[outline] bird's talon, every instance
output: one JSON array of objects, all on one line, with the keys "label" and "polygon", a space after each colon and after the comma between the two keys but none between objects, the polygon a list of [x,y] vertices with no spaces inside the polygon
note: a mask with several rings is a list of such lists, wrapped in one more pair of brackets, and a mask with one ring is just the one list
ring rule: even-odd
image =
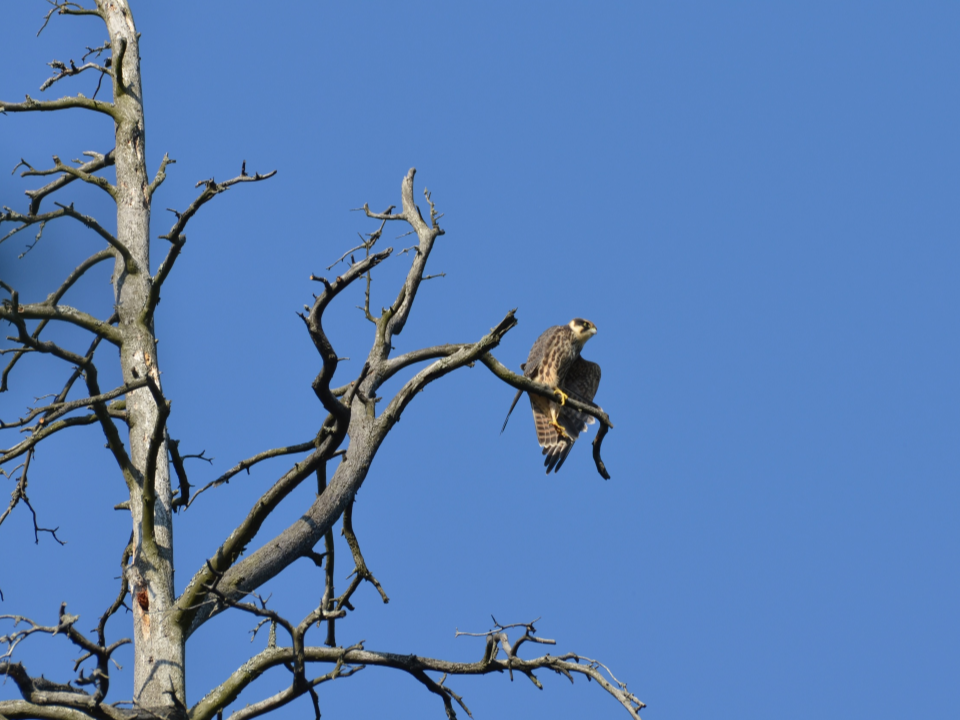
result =
[{"label": "bird's talon", "polygon": [[565,405],[568,395],[564,392],[558,388],[554,390],[554,394],[559,398],[559,403],[561,406]]},{"label": "bird's talon", "polygon": [[560,439],[565,440],[571,440],[570,436],[567,433],[561,425],[556,421],[552,421],[551,426],[555,428],[557,432]]}]

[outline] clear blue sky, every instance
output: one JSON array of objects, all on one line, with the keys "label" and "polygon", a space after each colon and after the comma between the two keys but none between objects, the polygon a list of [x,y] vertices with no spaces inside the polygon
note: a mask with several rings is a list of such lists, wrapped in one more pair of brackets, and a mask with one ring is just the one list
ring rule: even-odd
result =
[{"label": "clear blue sky", "polygon": [[[604,444],[612,481],[600,480],[590,460],[590,430],[557,476],[545,477],[526,405],[498,435],[513,392],[480,367],[458,371],[419,396],[383,448],[359,496],[355,523],[367,560],[393,600],[384,607],[371,587],[362,587],[337,639],[371,648],[475,661],[482,646],[453,632],[542,617],[537,629],[566,649],[601,659],[647,704],[647,720],[950,717],[960,703],[958,521],[960,452],[958,174],[960,163],[960,6],[948,2],[407,3],[170,2],[133,4],[141,40],[150,165],[168,151],[177,161],[155,203],[154,236],[167,232],[170,207],[184,209],[201,179],[277,169],[276,179],[226,192],[197,216],[156,318],[164,386],[173,401],[171,432],[186,453],[206,450],[216,464],[189,468],[198,484],[264,448],[311,438],[323,414],[309,387],[319,362],[296,312],[317,288],[308,282],[374,226],[350,208],[398,204],[400,180],[411,165],[446,216],[429,270],[447,275],[426,284],[397,350],[479,338],[514,306],[520,321],[495,355],[515,368],[542,329],[582,315],[600,328],[583,353],[604,367],[598,400],[616,425]],[[63,436],[36,457],[30,490],[43,524],[59,525],[66,547],[34,541],[23,508],[0,529],[0,612],[25,612],[52,623],[62,599],[88,629],[113,597],[129,520],[109,508],[125,494],[97,430]],[[75,59],[105,37],[97,20],[56,18],[37,40],[45,2],[6,3],[0,48],[0,98],[38,95],[50,59]],[[544,675],[545,690],[501,676],[451,681],[478,718],[621,718],[624,711],[593,684]],[[25,184],[8,172],[22,156],[35,165],[113,146],[108,121],[79,113],[0,117],[0,203],[23,210]],[[178,521],[176,563],[181,588],[283,467],[278,462],[203,497]],[[369,669],[320,690],[324,718],[443,717],[441,703],[405,675]],[[34,251],[18,263],[26,238],[0,245],[0,272],[37,300],[98,243],[94,235],[52,224]],[[248,643],[249,617],[220,616],[190,642],[188,693],[191,704],[266,642]],[[371,341],[359,287],[329,311],[328,330],[351,378]],[[64,368],[34,359],[21,365],[0,405],[4,419],[63,382]],[[323,574],[304,562],[270,587],[275,608],[298,618],[317,604]],[[76,654],[60,637],[21,646],[28,668],[65,680]],[[103,271],[67,299],[106,316],[112,298]],[[374,285],[374,304],[388,304],[409,256],[382,265]],[[284,504],[254,545],[296,518],[312,497],[308,487]],[[287,682],[280,672],[250,689],[240,702],[255,702]],[[76,190],[77,209],[106,212],[95,192]],[[90,75],[48,90],[94,92]],[[308,700],[278,714],[285,719],[311,714]],[[113,699],[130,696],[128,679],[115,681]],[[113,620],[113,639],[129,633],[128,619]],[[65,331],[56,337],[80,347],[84,339]],[[337,582],[351,567],[342,553]]]}]

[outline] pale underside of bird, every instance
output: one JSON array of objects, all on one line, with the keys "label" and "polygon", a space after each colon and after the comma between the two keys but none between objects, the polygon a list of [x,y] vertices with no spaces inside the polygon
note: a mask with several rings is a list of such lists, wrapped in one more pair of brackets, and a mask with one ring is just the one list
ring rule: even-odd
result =
[{"label": "pale underside of bird", "polygon": [[[550,327],[540,335],[531,349],[526,363],[521,366],[526,377],[554,388],[555,400],[536,395],[530,397],[538,441],[542,449],[547,473],[559,471],[580,433],[587,429],[587,425],[596,422],[593,417],[579,412],[565,404],[568,396],[591,405],[599,385],[601,373],[600,366],[579,356],[583,346],[597,331],[594,324],[581,318],[576,318],[567,325]],[[503,426],[505,428],[512,412],[523,393],[522,389],[517,392]]]}]

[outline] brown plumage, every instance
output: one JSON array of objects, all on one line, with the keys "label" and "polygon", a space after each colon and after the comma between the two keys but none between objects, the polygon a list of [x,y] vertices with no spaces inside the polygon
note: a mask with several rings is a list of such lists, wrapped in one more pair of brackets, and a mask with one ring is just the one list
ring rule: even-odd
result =
[{"label": "brown plumage", "polygon": [[[599,365],[579,357],[583,346],[596,332],[596,327],[587,320],[576,318],[567,325],[548,328],[537,340],[531,349],[527,362],[522,366],[525,377],[556,388],[557,402],[534,394],[530,398],[538,441],[545,459],[546,473],[559,471],[579,434],[586,430],[586,425],[594,423],[594,418],[576,411],[564,404],[567,395],[591,405],[598,388],[601,373]],[[503,426],[504,430],[507,422],[523,391],[518,391]]]}]

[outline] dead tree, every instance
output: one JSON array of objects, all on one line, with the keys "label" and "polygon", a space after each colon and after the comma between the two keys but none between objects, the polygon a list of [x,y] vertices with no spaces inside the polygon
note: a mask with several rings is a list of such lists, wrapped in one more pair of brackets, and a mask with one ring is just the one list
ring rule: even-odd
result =
[{"label": "dead tree", "polygon": [[[369,664],[404,670],[441,699],[449,718],[465,703],[445,682],[448,675],[521,673],[540,687],[535,670],[551,670],[572,680],[578,673],[596,681],[636,719],[643,704],[602,663],[570,653],[524,659],[517,654],[523,643],[555,644],[537,635],[533,623],[497,625],[485,637],[479,661],[458,662],[336,645],[336,622],[354,608],[350,599],[362,581],[372,582],[386,603],[387,595],[365,563],[352,524],[353,501],[384,439],[422,388],[456,369],[480,361],[508,385],[552,398],[552,389],[506,370],[490,353],[517,321],[512,310],[487,334],[471,342],[430,347],[393,357],[391,340],[401,333],[411,313],[434,244],[444,233],[429,192],[424,192],[430,212],[425,220],[414,200],[414,169],[402,180],[400,212],[363,210],[380,226],[341,258],[345,270],[329,279],[315,276],[320,292],[301,316],[319,355],[320,369],[311,387],[327,416],[305,441],[267,450],[244,460],[210,484],[193,492],[177,442],[168,435],[171,405],[162,388],[153,322],[161,292],[186,242],[185,227],[202,206],[234,186],[267,180],[274,172],[248,174],[244,163],[238,176],[224,182],[200,181],[198,195],[160,238],[169,245],[165,260],[153,270],[149,256],[152,201],[174,160],[164,157],[152,179],[147,173],[138,37],[127,0],[97,0],[93,9],[63,0],[53,0],[43,26],[55,15],[100,17],[109,37],[84,64],[53,62],[54,74],[40,90],[89,71],[112,86],[112,100],[69,95],[53,100],[0,101],[2,115],[77,109],[99,113],[114,124],[115,148],[85,153],[87,159],[64,163],[55,155],[51,167],[38,170],[24,162],[23,176],[45,178],[43,186],[26,191],[29,201],[25,213],[4,207],[0,222],[10,228],[0,241],[54,221],[75,222],[102,238],[103,248],[82,262],[42,301],[27,300],[5,279],[0,317],[12,328],[0,389],[6,390],[18,364],[39,353],[61,359],[70,376],[51,401],[0,425],[8,436],[22,438],[0,451],[0,467],[15,486],[11,501],[0,517],[0,524],[20,505],[29,506],[27,487],[31,461],[40,442],[76,426],[99,425],[127,491],[133,533],[123,556],[124,571],[115,600],[104,612],[93,635],[80,632],[64,601],[58,617],[45,622],[13,614],[2,615],[0,674],[15,682],[21,699],[0,701],[0,718],[109,719],[172,717],[205,720],[218,716],[259,676],[276,665],[290,670],[289,687],[232,713],[233,720],[256,717],[309,693],[319,718],[317,684],[350,676]],[[250,509],[243,521],[216,547],[179,595],[173,583],[172,527],[178,511],[190,511],[200,494],[226,484],[234,474],[277,456],[290,456],[290,465]],[[189,637],[213,616],[227,609],[251,614],[259,627],[270,626],[266,649],[239,662],[236,671],[191,708],[185,706],[185,663]],[[367,283],[365,315],[372,324],[373,342],[359,375],[335,387],[338,357],[323,329],[323,316],[336,296],[358,279]],[[303,557],[326,569],[325,590],[315,609],[297,623],[275,613],[257,594],[258,588]],[[376,246],[387,223],[407,224],[418,237],[408,271],[394,302],[377,316],[370,309],[369,292],[375,268],[394,251]],[[79,675],[62,684],[32,675],[16,658],[16,648],[36,634],[58,634],[80,649]],[[113,261],[114,314],[99,318],[62,302],[71,287],[95,265]],[[317,496],[301,519],[242,558],[270,513],[301,483],[316,478]],[[99,188],[116,203],[116,235],[72,204],[55,200],[69,184],[79,181]],[[108,702],[112,653],[133,642],[135,662],[132,700]],[[333,589],[334,525],[339,520],[356,569],[352,581],[338,596]],[[50,323],[68,323],[89,333],[89,346],[78,351],[43,337]],[[132,613],[132,637],[108,641],[107,624],[128,598]],[[599,447],[611,422],[601,410],[570,399],[569,404],[601,422],[593,453],[600,473],[607,478]],[[104,386],[96,360],[105,351],[118,352],[123,378]],[[400,372],[411,376],[391,399],[376,397],[382,385]],[[310,645],[306,634],[316,625],[326,626],[322,644]],[[115,184],[102,172],[115,167]],[[328,465],[340,460],[328,480]]]}]

